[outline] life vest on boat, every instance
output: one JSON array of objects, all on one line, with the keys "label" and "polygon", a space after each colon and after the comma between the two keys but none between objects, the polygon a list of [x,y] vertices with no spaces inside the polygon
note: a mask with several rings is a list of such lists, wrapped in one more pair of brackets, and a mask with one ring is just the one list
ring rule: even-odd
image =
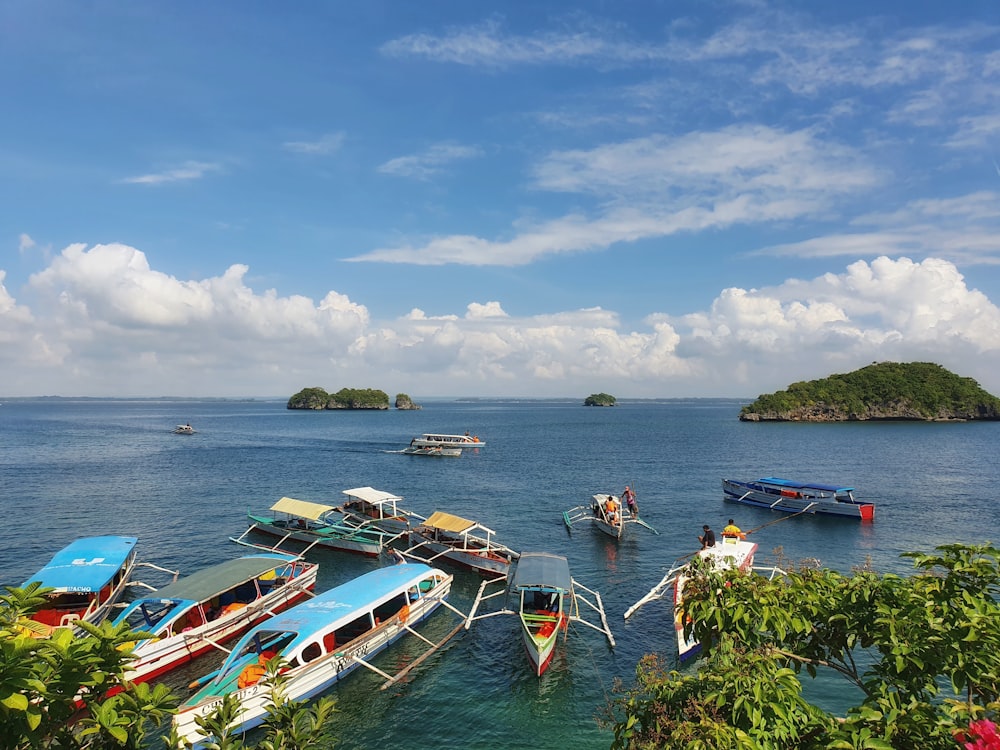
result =
[{"label": "life vest on boat", "polygon": [[401,625],[406,623],[409,613],[409,605],[405,603],[398,613],[399,621]]},{"label": "life vest on boat", "polygon": [[242,689],[256,684],[266,673],[266,668],[263,664],[257,663],[253,663],[244,667],[237,680],[238,688]]}]

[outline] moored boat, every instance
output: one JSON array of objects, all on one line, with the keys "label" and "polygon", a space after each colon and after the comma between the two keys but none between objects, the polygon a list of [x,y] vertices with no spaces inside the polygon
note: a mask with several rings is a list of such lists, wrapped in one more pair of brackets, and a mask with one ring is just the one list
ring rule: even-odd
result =
[{"label": "moored boat", "polygon": [[156,678],[235,637],[252,625],[285,609],[309,594],[316,584],[318,564],[305,562],[297,556],[275,553],[263,553],[243,556],[205,568],[131,602],[113,619],[115,624],[126,623],[134,630],[153,634],[133,644],[134,656],[125,675],[125,680],[138,683]]},{"label": "moored boat", "polygon": [[112,608],[122,597],[136,564],[136,537],[110,535],[79,538],[54,555],[50,562],[22,584],[22,588],[34,583],[54,589],[46,595],[47,602],[30,617],[35,623],[29,627],[35,635],[47,635],[56,627],[72,627],[77,620],[96,624],[107,618]]},{"label": "moored boat", "polygon": [[[560,632],[565,637],[569,622],[580,623],[604,634],[613,648],[615,643],[606,619],[600,594],[587,588],[572,578],[567,560],[564,556],[541,552],[521,553],[512,575],[483,582],[464,626],[469,629],[473,621],[501,614],[515,614],[514,610],[506,609],[476,615],[482,602],[498,596],[516,597],[521,639],[535,675],[541,676],[551,664]],[[600,626],[581,616],[580,609],[582,603],[600,618]],[[488,593],[489,587],[509,582],[506,588]]]},{"label": "moored boat", "polygon": [[462,447],[445,447],[440,445],[416,446],[412,444],[400,452],[406,455],[411,455],[433,457],[462,457]]},{"label": "moored boat", "polygon": [[568,529],[572,530],[573,525],[586,522],[591,522],[602,532],[617,539],[622,538],[626,524],[634,524],[644,527],[657,534],[657,530],[637,516],[619,497],[609,494],[594,494],[590,504],[573,508],[563,513],[563,520]]},{"label": "moored boat", "polygon": [[228,731],[233,735],[260,725],[268,716],[267,708],[273,699],[263,665],[272,659],[279,659],[284,683],[282,692],[285,702],[308,700],[324,691],[361,665],[388,677],[367,661],[404,635],[446,601],[452,582],[452,576],[424,564],[402,564],[376,569],[321,594],[254,627],[235,646],[217,673],[206,675],[203,687],[180,707],[173,719],[179,738],[196,744],[206,740],[196,721],[216,709],[226,695],[234,695],[240,708]]},{"label": "moored boat", "polygon": [[314,546],[318,546],[370,556],[378,556],[397,535],[373,525],[353,525],[347,522],[341,509],[336,506],[327,505],[283,497],[270,507],[271,515],[255,514],[248,511],[249,527],[241,536],[231,540],[250,546],[258,546],[244,540],[254,531],[280,539],[276,544],[266,549],[279,552],[289,540],[308,545],[303,554]]},{"label": "moored boat", "polygon": [[176,434],[184,434],[186,435],[195,434],[196,431],[194,429],[189,423],[181,425],[177,425],[173,431]]},{"label": "moored boat", "polygon": [[430,447],[439,446],[443,447],[476,448],[484,446],[485,442],[480,440],[478,436],[472,436],[467,431],[464,435],[436,433],[425,433],[411,440],[410,447]]},{"label": "moored boat", "polygon": [[404,499],[398,495],[368,487],[362,487],[341,491],[350,498],[340,506],[349,523],[366,524],[373,524],[385,531],[396,533],[408,531],[410,527],[427,520],[422,516],[398,506]]},{"label": "moored boat", "polygon": [[[693,573],[692,561],[676,562],[649,592],[624,612],[626,620],[648,602],[660,599],[671,590],[673,594],[673,618],[679,658],[684,660],[693,656],[700,650],[701,644],[693,639],[684,614],[684,590],[686,582]],[[772,576],[784,573],[780,569],[771,567],[754,568],[754,557],[758,545],[737,536],[724,536],[720,542],[694,553],[705,564],[716,570],[734,569],[745,572],[753,570]]]},{"label": "moored boat", "polygon": [[726,500],[756,507],[792,513],[796,513],[839,516],[869,521],[874,519],[875,504],[854,498],[854,487],[810,482],[801,482],[774,477],[768,477],[753,481],[722,480],[724,496]]},{"label": "moored boat", "polygon": [[493,539],[495,531],[477,522],[437,510],[424,521],[410,530],[409,537],[410,547],[402,552],[404,556],[426,562],[437,562],[440,558],[462,565],[482,574],[493,575],[505,575],[512,561],[518,557],[518,553]]}]

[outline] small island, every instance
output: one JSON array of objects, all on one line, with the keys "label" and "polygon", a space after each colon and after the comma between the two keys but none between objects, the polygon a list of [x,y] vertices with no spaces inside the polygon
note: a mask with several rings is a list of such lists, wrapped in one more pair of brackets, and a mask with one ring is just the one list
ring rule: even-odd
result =
[{"label": "small island", "polygon": [[753,403],[743,407],[739,415],[741,421],[795,421],[818,422],[908,420],[933,421],[1000,420],[1000,399],[983,390],[974,379],[959,376],[934,363],[875,363],[850,373],[833,375],[814,381],[793,383],[785,390],[759,396]]},{"label": "small island", "polygon": [[395,408],[399,410],[419,410],[423,407],[415,403],[414,403],[409,395],[404,393],[400,393],[396,395],[395,404]]},{"label": "small island", "polygon": [[614,396],[604,393],[598,393],[596,394],[592,394],[585,399],[584,404],[586,406],[600,406],[604,407],[616,405],[616,399]]},{"label": "small island", "polygon": [[373,389],[354,389],[344,388],[333,394],[327,393],[323,388],[317,387],[303,389],[292,396],[287,403],[287,409],[323,410],[339,410],[343,409],[360,410],[389,410],[389,397],[384,391]]}]

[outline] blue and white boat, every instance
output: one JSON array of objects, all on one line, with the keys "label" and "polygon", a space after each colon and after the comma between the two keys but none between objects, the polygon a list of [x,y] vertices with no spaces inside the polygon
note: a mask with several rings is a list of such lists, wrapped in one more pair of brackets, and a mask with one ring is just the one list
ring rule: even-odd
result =
[{"label": "blue and white boat", "polygon": [[48,602],[30,618],[39,626],[30,629],[38,636],[49,634],[56,627],[72,627],[78,620],[97,624],[108,617],[112,607],[121,599],[136,564],[136,537],[120,536],[97,536],[77,539],[55,554],[49,563],[22,584],[22,588],[34,583],[54,589],[47,596]]},{"label": "blue and white boat", "polygon": [[252,626],[291,606],[310,593],[316,583],[318,564],[305,562],[297,556],[275,553],[261,553],[228,560],[203,569],[133,601],[112,621],[116,624],[127,623],[134,630],[150,633],[152,637],[133,643],[133,656],[125,676],[125,681],[137,683],[151,680],[234,638]]},{"label": "blue and white boat", "polygon": [[[391,680],[395,680],[366,661],[391,644],[445,603],[453,580],[450,574],[423,564],[400,564],[371,571],[294,607],[251,629],[236,645],[217,673],[206,675],[204,686],[180,707],[173,719],[179,738],[195,744],[206,741],[197,719],[219,708],[225,695],[234,695],[241,706],[228,732],[237,733],[257,727],[266,720],[273,695],[265,675],[265,664],[272,659],[279,658],[284,682],[282,693],[286,701],[302,701],[316,696],[362,665]],[[462,628],[461,623],[447,638]]]},{"label": "blue and white boat", "polygon": [[869,521],[873,520],[875,507],[874,503],[859,500],[854,497],[854,488],[849,486],[797,481],[774,477],[768,477],[752,481],[722,480],[724,496],[726,500],[756,507],[786,512],[846,517]]}]

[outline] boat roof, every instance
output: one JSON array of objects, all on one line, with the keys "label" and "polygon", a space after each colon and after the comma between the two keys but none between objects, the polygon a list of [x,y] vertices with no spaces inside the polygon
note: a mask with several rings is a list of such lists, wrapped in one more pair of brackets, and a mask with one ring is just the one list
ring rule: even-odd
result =
[{"label": "boat roof", "polygon": [[393,501],[402,501],[403,498],[395,494],[379,490],[367,486],[358,488],[343,490],[342,493],[350,497],[359,499],[375,505]]},{"label": "boat roof", "polygon": [[287,610],[256,627],[253,631],[294,631],[301,634],[310,632],[340,620],[349,621],[357,616],[358,610],[369,608],[383,598],[416,585],[435,568],[423,563],[405,563],[378,568],[322,593],[311,599]]},{"label": "boat roof", "polygon": [[562,556],[549,553],[530,552],[521,554],[515,570],[512,585],[515,589],[541,586],[568,591],[572,590],[572,581],[567,559]]},{"label": "boat roof", "polygon": [[467,435],[452,434],[440,433],[423,433],[421,437],[428,438],[456,438],[460,440],[471,440],[471,436]]},{"label": "boat roof", "polygon": [[138,541],[137,537],[115,536],[96,536],[77,539],[55,554],[48,564],[21,585],[22,587],[36,581],[47,587],[51,587],[61,591],[96,592],[112,580],[125,564]]},{"label": "boat roof", "polygon": [[287,497],[283,497],[270,507],[271,510],[290,514],[296,516],[313,520],[319,520],[326,513],[335,509],[333,506],[298,500]]},{"label": "boat roof", "polygon": [[436,511],[422,523],[422,525],[456,533],[464,533],[476,528],[478,528],[490,534],[494,533],[492,530],[476,522],[458,516],[438,511]]},{"label": "boat roof", "polygon": [[849,491],[854,491],[855,488],[846,486],[811,482],[802,482],[774,477],[760,478],[758,481],[785,487],[792,489],[816,489],[830,492]]},{"label": "boat roof", "polygon": [[242,582],[250,580],[268,571],[297,560],[295,556],[275,553],[250,555],[226,561],[198,571],[158,590],[152,594],[143,598],[148,600],[175,599],[193,600],[197,602],[206,601],[228,590]]}]

